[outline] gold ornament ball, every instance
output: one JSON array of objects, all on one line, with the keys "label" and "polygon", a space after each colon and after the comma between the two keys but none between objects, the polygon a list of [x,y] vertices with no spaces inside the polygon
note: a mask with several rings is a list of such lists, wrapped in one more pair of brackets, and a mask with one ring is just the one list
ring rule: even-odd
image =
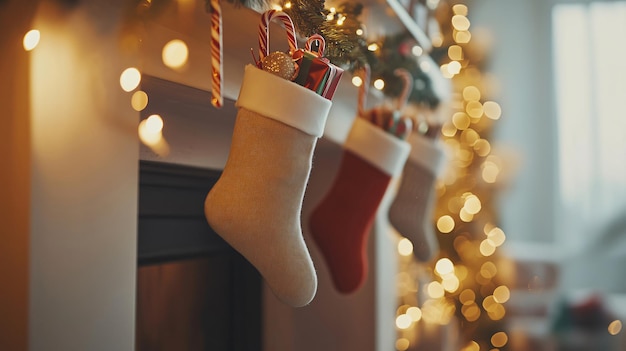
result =
[{"label": "gold ornament ball", "polygon": [[262,69],[285,79],[290,80],[294,78],[296,67],[295,69],[295,64],[291,56],[286,53],[277,51],[270,54],[261,60],[261,65]]}]

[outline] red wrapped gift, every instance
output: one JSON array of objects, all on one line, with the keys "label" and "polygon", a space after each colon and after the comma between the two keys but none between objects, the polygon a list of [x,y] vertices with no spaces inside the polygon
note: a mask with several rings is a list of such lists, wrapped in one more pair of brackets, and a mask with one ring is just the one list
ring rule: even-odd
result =
[{"label": "red wrapped gift", "polygon": [[[331,63],[328,59],[323,57],[323,53],[325,48],[325,42],[322,36],[315,34],[308,39],[306,43],[305,49],[299,49],[294,52],[293,57],[298,67],[298,73],[294,81],[298,84],[314,91],[329,100],[331,100],[335,92],[344,70]],[[317,52],[311,51],[311,44],[316,41],[320,44]]]}]

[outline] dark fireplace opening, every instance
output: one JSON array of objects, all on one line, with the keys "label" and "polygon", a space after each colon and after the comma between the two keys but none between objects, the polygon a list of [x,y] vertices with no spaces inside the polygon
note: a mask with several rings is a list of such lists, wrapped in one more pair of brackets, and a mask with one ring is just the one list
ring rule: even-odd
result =
[{"label": "dark fireplace opening", "polygon": [[221,350],[244,351],[261,350],[261,303],[262,281],[260,275],[246,260],[227,244],[210,228],[205,219],[203,209],[204,198],[219,177],[220,171],[149,161],[140,161],[139,196],[137,296],[136,311],[136,351]]}]

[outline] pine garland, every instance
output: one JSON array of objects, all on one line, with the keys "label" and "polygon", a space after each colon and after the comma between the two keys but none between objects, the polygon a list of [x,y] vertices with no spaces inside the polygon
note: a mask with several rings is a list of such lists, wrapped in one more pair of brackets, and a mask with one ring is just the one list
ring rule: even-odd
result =
[{"label": "pine garland", "polygon": [[359,18],[363,10],[363,5],[356,2],[345,2],[340,5],[333,12],[325,8],[325,0],[283,0],[282,5],[283,11],[291,17],[297,32],[302,36],[307,37],[317,33],[323,36],[326,42],[325,56],[334,64],[342,66],[347,70],[353,72],[368,63],[371,68],[372,81],[378,78],[383,79],[386,83],[382,93],[389,97],[398,97],[404,89],[404,81],[395,75],[395,69],[401,67],[407,69],[415,80],[414,88],[409,97],[409,101],[434,109],[438,106],[439,100],[432,88],[432,83],[428,75],[420,69],[416,57],[410,53],[410,48],[417,43],[407,31],[395,36],[384,38],[380,49],[374,52],[367,49],[368,44],[364,36],[357,34],[357,30],[363,28]]},{"label": "pine garland", "polygon": [[283,11],[291,17],[298,33],[302,36],[307,37],[317,33],[323,36],[326,42],[325,56],[332,62],[345,68],[351,70],[361,66],[366,61],[359,46],[365,45],[365,39],[357,34],[357,29],[361,28],[361,24],[357,17],[362,13],[363,4],[347,2],[339,6],[334,13],[324,7],[325,0],[286,0],[282,2]]},{"label": "pine garland", "polygon": [[409,97],[409,101],[421,105],[434,109],[439,105],[440,100],[433,90],[431,78],[419,67],[417,58],[411,52],[412,47],[418,44],[411,34],[407,31],[396,35],[384,38],[376,56],[373,55],[369,56],[373,61],[370,61],[372,81],[380,77],[386,82],[382,92],[387,96],[392,97],[398,97],[404,88],[404,84],[403,80],[395,75],[395,69],[400,68],[406,69],[412,76],[414,80],[414,87]]}]

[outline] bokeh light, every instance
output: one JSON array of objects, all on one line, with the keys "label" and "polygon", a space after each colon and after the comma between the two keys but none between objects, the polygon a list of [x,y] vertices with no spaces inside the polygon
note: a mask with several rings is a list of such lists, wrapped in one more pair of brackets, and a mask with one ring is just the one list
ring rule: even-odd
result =
[{"label": "bokeh light", "polygon": [[430,297],[434,299],[440,298],[444,296],[445,292],[445,291],[441,283],[435,281],[430,283],[429,283],[427,287],[427,292]]},{"label": "bokeh light", "polygon": [[124,70],[120,76],[120,86],[124,91],[129,92],[133,90],[138,87],[141,81],[141,74],[137,68],[131,67]]},{"label": "bokeh light", "polygon": [[400,351],[404,351],[408,349],[410,345],[410,341],[408,339],[404,338],[401,338],[397,339],[395,344],[396,348],[396,350]]},{"label": "bokeh light", "polygon": [[413,246],[412,242],[408,239],[406,238],[402,238],[398,243],[398,251],[400,255],[405,256],[410,256],[413,252]]},{"label": "bokeh light", "polygon": [[507,302],[509,300],[510,296],[510,291],[508,287],[503,285],[502,286],[498,286],[495,290],[494,288],[493,296],[495,301],[502,304]]},{"label": "bokeh light", "polygon": [[494,347],[496,347],[500,348],[506,345],[508,341],[508,337],[506,333],[504,332],[496,332],[491,338],[491,342]]},{"label": "bokeh light", "polygon": [[608,327],[608,332],[612,335],[616,335],[620,333],[622,328],[622,322],[619,320],[615,320],[611,322]]},{"label": "bokeh light", "polygon": [[381,79],[376,79],[373,84],[376,89],[381,90],[384,88],[385,84],[385,82]]},{"label": "bokeh light", "polygon": [[422,317],[422,311],[418,307],[412,306],[413,307],[409,307],[406,312],[406,315],[410,316],[413,321],[415,322],[419,321]]},{"label": "bokeh light", "polygon": [[493,120],[497,120],[501,117],[501,113],[502,113],[500,105],[498,103],[491,101],[486,101],[483,106],[485,115],[489,118]]},{"label": "bokeh light", "polygon": [[413,322],[412,318],[406,314],[402,314],[396,317],[396,324],[397,328],[402,329],[406,329],[410,327]]},{"label": "bokeh light", "polygon": [[131,105],[134,110],[139,112],[140,111],[144,110],[148,103],[148,94],[143,91],[139,90],[134,93],[133,94],[131,98]]},{"label": "bokeh light", "polygon": [[32,29],[25,34],[23,40],[23,46],[26,51],[30,51],[34,49],[38,44],[40,40],[40,31],[36,29]]},{"label": "bokeh light", "polygon": [[454,265],[452,261],[448,258],[441,258],[436,262],[435,267],[435,271],[441,276],[455,272],[454,271]]},{"label": "bokeh light", "polygon": [[465,87],[462,92],[463,99],[466,101],[479,101],[481,97],[481,93],[479,89],[477,87],[473,86],[470,85]]},{"label": "bokeh light", "polygon": [[449,215],[445,215],[440,217],[437,221],[437,228],[440,232],[445,234],[450,232],[454,229],[455,225],[454,219],[450,216]]},{"label": "bokeh light", "polygon": [[179,39],[174,39],[165,44],[162,50],[162,59],[164,64],[168,67],[174,69],[178,69],[182,67],[187,63],[189,51],[187,46],[185,42]]}]

